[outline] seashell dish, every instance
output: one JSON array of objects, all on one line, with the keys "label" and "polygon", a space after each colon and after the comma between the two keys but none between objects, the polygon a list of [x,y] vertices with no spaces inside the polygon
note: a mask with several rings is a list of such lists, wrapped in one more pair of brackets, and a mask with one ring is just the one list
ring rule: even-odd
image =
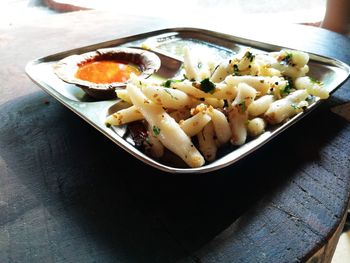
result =
[{"label": "seashell dish", "polygon": [[161,61],[155,53],[141,49],[121,47],[116,48],[105,48],[90,52],[85,53],[78,55],[71,55],[57,62],[53,67],[55,74],[62,80],[68,83],[77,85],[81,88],[90,96],[96,99],[111,99],[116,98],[115,89],[120,89],[124,88],[131,73],[147,78],[159,69],[161,65]]}]

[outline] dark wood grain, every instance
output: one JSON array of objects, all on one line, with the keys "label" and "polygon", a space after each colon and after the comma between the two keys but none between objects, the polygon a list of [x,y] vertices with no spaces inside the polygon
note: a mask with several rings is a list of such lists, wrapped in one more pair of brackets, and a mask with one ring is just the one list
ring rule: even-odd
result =
[{"label": "dark wood grain", "polygon": [[350,178],[350,124],[330,111],[330,107],[350,100],[349,80],[318,109],[253,154],[234,165],[213,173],[202,175],[172,175],[161,172],[145,165],[116,146],[74,114],[43,92],[25,76],[24,67],[28,60],[65,50],[164,27],[184,25],[198,26],[215,30],[226,30],[241,36],[330,56],[350,64],[350,39],[322,29],[293,25],[281,25],[275,33],[248,25],[244,28],[231,28],[225,24],[213,25],[204,21],[176,22],[144,17],[136,17],[88,11],[78,13],[62,14],[16,26],[0,26],[0,43],[3,49],[0,79],[0,262],[255,262],[305,262],[318,252],[319,259],[328,257],[326,246],[337,241],[349,200]]}]

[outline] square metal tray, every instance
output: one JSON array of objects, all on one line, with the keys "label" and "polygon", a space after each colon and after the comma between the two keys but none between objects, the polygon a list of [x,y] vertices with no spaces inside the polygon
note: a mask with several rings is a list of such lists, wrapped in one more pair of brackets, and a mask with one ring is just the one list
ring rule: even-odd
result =
[{"label": "square metal tray", "polygon": [[[240,147],[228,146],[218,152],[218,156],[215,161],[198,168],[192,168],[180,167],[165,160],[159,161],[151,158],[134,146],[132,139],[127,134],[127,130],[124,126],[109,128],[104,124],[106,116],[116,111],[120,102],[116,100],[97,101],[89,97],[78,87],[61,81],[54,73],[52,69],[53,64],[65,57],[74,54],[79,54],[102,48],[122,46],[141,48],[142,44],[146,42],[161,59],[162,65],[159,71],[151,77],[166,79],[178,76],[180,74],[182,47],[187,44],[191,48],[202,49],[211,53],[219,59],[227,57],[238,52],[246,47],[251,47],[253,52],[268,52],[288,48],[255,41],[221,33],[195,28],[170,28],[123,38],[66,51],[30,61],[26,66],[26,72],[31,79],[45,91],[82,118],[122,148],[140,160],[147,164],[164,171],[174,173],[205,173],[231,165],[263,145],[306,115],[323,101],[317,100],[303,112],[298,114],[285,123],[276,127],[270,128],[257,138],[250,140]],[[350,67],[341,61],[309,53],[310,57],[309,65],[310,69],[308,75],[323,82],[326,89],[332,94],[350,75]]]}]

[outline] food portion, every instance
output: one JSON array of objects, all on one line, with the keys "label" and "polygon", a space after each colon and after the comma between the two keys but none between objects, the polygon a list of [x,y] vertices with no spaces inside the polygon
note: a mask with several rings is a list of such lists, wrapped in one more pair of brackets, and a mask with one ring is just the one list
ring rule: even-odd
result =
[{"label": "food portion", "polygon": [[89,81],[98,84],[108,84],[116,82],[126,82],[129,78],[131,74],[140,75],[141,71],[138,67],[127,62],[115,60],[103,60],[99,61],[93,61],[80,65],[75,75],[75,77],[79,79]]},{"label": "food portion", "polygon": [[115,89],[124,87],[131,74],[140,75],[143,79],[148,77],[159,69],[160,65],[160,60],[158,56],[152,52],[139,49],[129,48],[106,48],[78,55],[74,55],[64,58],[54,65],[54,71],[57,76],[67,83],[75,84],[82,88],[88,95],[98,99],[107,99],[116,98]]},{"label": "food portion", "polygon": [[162,82],[145,79],[141,76],[131,75],[126,90],[116,91],[118,97],[131,106],[107,116],[106,125],[122,125],[134,122],[142,123],[146,135],[143,145],[148,154],[157,159],[161,158],[167,149],[178,156],[190,167],[201,167],[207,162],[215,161],[219,149],[230,144],[236,147],[243,145],[251,138],[255,138],[276,125],[282,124],[305,109],[319,99],[326,99],[329,95],[322,83],[307,76],[309,69],[308,65],[309,57],[307,53],[293,50],[282,50],[278,52],[264,53],[254,53],[248,48],[242,52],[234,55],[229,59],[215,63],[193,53],[185,47],[184,54],[183,77]]}]

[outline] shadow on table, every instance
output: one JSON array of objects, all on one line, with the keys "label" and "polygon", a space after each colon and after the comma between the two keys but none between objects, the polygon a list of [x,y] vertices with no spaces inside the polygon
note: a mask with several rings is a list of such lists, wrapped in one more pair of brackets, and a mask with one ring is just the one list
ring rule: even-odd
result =
[{"label": "shadow on table", "polygon": [[[7,227],[9,234],[9,242],[17,242],[25,236],[29,247],[43,258],[49,257],[70,262],[81,260],[105,262],[123,261],[140,262],[167,262],[189,257],[196,260],[191,254],[202,247],[235,222],[242,214],[268,195],[276,194],[287,186],[292,175],[306,162],[317,160],[320,144],[315,148],[300,153],[297,149],[309,139],[330,138],[342,129],[342,125],[334,117],[333,129],[322,132],[322,123],[312,116],[295,125],[258,151],[234,165],[216,172],[202,175],[174,175],[161,172],[145,165],[122,150],[74,114],[40,91],[7,103],[0,107],[0,155],[7,169],[0,180],[0,189],[8,200],[6,208],[1,210],[1,228]],[[286,159],[284,152],[295,153],[295,159]],[[42,250],[38,251],[37,238],[42,238]],[[26,223],[26,233],[18,231]],[[250,227],[241,222],[239,227]],[[10,246],[5,242],[0,246]]]}]

